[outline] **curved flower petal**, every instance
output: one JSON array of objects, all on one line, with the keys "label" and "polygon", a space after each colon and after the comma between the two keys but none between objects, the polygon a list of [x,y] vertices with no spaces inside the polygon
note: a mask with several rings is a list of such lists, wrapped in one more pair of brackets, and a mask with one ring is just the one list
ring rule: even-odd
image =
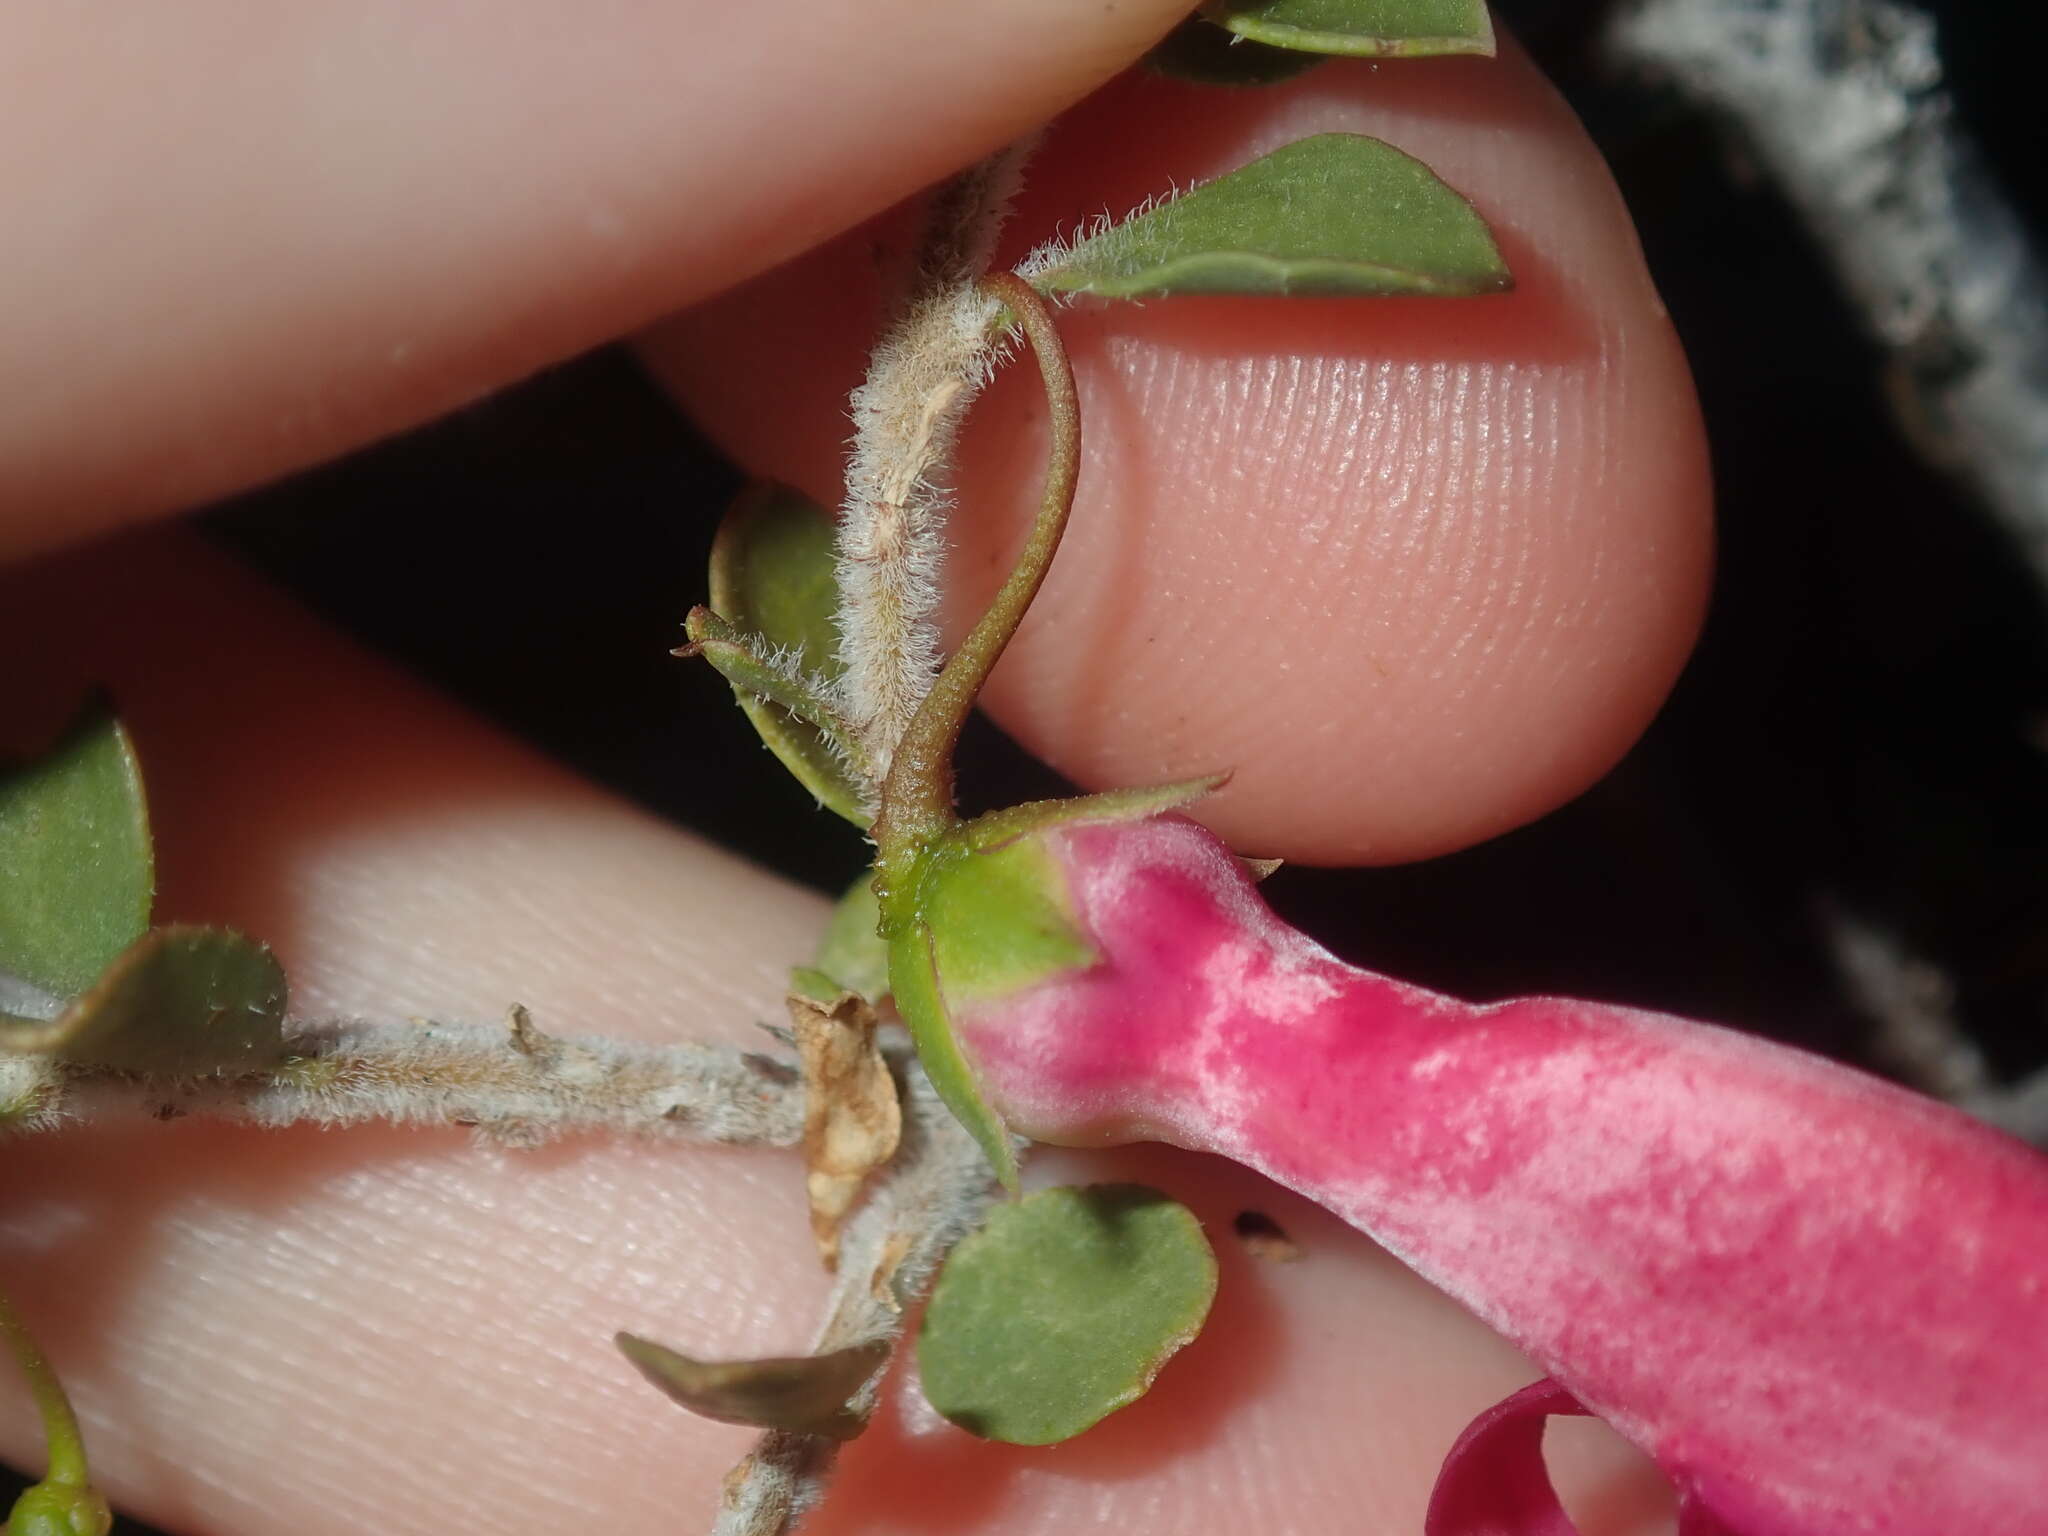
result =
[{"label": "curved flower petal", "polygon": [[1546,1421],[1553,1415],[1585,1415],[1588,1411],[1557,1382],[1545,1377],[1518,1391],[1473,1420],[1448,1453],[1433,1491],[1425,1521],[1425,1536],[1577,1536],[1576,1528],[1558,1501],[1543,1458],[1542,1441]]}]

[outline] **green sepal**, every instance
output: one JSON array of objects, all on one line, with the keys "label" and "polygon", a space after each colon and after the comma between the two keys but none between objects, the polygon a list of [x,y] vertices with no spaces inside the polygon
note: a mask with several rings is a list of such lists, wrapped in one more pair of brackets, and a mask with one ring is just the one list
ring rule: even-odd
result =
[{"label": "green sepal", "polygon": [[1473,295],[1507,290],[1513,282],[1487,225],[1470,203],[1418,160],[1374,138],[1331,132],[1300,140],[1086,238],[1024,273],[1035,286],[1050,293],[1085,293],[1108,298],[1138,298],[1185,294],[1253,294],[1298,296]]},{"label": "green sepal", "polygon": [[828,808],[865,828],[875,788],[850,727],[827,702],[842,669],[836,655],[837,584],[833,552],[835,525],[829,513],[790,487],[764,482],[746,489],[728,510],[713,546],[710,567],[710,607],[724,627],[699,626],[698,612],[691,615],[690,639],[733,685],[740,705],[772,753]]},{"label": "green sepal", "polygon": [[1239,36],[1276,48],[1320,54],[1386,58],[1410,58],[1454,54],[1491,56],[1495,50],[1494,28],[1484,0],[1205,0],[1200,13],[1218,25]]},{"label": "green sepal", "polygon": [[955,1036],[937,970],[931,928],[921,921],[912,921],[894,930],[889,937],[889,976],[897,1013],[911,1033],[924,1072],[943,1102],[974,1138],[1002,1186],[1014,1195],[1020,1188],[1018,1164],[1010,1133],[1000,1116],[985,1101]]},{"label": "green sepal", "polygon": [[1195,1338],[1206,1319],[1217,1287],[1217,1261],[1196,1217],[1158,1191],[1134,1184],[1051,1189],[994,1209],[986,1226],[956,1246],[937,1280],[921,1325],[918,1344],[920,1382],[927,1399],[943,1416],[974,1435],[1010,1443],[1045,1446],[1071,1438],[1145,1393],[1168,1358]]},{"label": "green sepal", "polygon": [[1080,796],[1029,802],[985,814],[961,826],[950,835],[973,848],[987,849],[1038,832],[1071,825],[1139,820],[1175,811],[1220,789],[1231,778],[1228,772],[1160,785],[1117,789]]},{"label": "green sepal", "polygon": [[121,954],[92,985],[52,1021],[0,1020],[0,1047],[50,1055],[64,1061],[123,1072],[167,1076],[254,1072],[274,1066],[290,1053],[284,1034],[288,990],[281,966],[267,947],[226,930],[171,925],[151,931]]},{"label": "green sepal", "polygon": [[103,706],[95,705],[42,758],[0,775],[0,976],[25,984],[25,989],[67,1000],[85,990],[147,928],[154,894],[154,865],[145,796],[133,745],[124,729]]},{"label": "green sepal", "polygon": [[1238,36],[1196,15],[1180,23],[1143,57],[1143,65],[1154,73],[1200,85],[1235,87],[1258,87],[1282,83],[1324,63],[1316,53],[1276,48]]},{"label": "green sepal", "polygon": [[1085,935],[1058,866],[1036,834],[1063,826],[1140,819],[1174,810],[1221,786],[1227,774],[1190,781],[1019,805],[957,825],[921,849],[899,888],[879,901],[896,1009],[910,1030],[923,1066],[940,1097],[980,1144],[1007,1190],[1017,1191],[1017,1169],[1009,1133],[1000,1115],[985,1101],[953,1029],[952,1008],[999,999],[1098,962],[1100,956]]},{"label": "green sepal", "polygon": [[1064,888],[1064,879],[1043,846],[1030,837],[1016,837],[982,847],[969,838],[948,839],[927,861],[921,873],[919,904],[932,933],[932,954],[942,990],[949,1006],[1004,998],[1046,979],[1095,964],[1099,957],[1082,932]]},{"label": "green sepal", "polygon": [[799,968],[825,980],[831,990],[821,991],[805,985],[799,988],[820,1002],[831,1003],[843,992],[852,992],[877,1005],[889,995],[887,946],[880,933],[880,910],[871,869],[851,884],[834,907],[825,932],[809,967]]},{"label": "green sepal", "polygon": [[892,1350],[888,1341],[876,1341],[818,1355],[731,1362],[703,1362],[628,1332],[615,1335],[615,1344],[649,1382],[691,1412],[721,1422],[843,1440],[857,1436],[865,1426],[865,1417],[851,1408],[851,1398],[886,1365]]}]

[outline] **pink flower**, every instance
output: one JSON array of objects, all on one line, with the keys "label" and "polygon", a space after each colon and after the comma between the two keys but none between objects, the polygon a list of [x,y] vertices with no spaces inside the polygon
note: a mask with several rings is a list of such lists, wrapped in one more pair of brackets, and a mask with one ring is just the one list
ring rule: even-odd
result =
[{"label": "pink flower", "polygon": [[1344,965],[1271,914],[1230,852],[1191,821],[1160,818],[1050,826],[1030,832],[1095,963],[1063,966],[1003,994],[947,992],[952,1024],[982,1096],[1021,1133],[1081,1146],[1154,1139],[1229,1156],[1320,1202],[1372,1236],[1528,1353],[1550,1377],[1479,1419],[1448,1459],[1430,1516],[1429,1536],[1550,1536],[1571,1530],[1550,1493],[1536,1445],[1543,1415],[1590,1410],[1654,1457],[1678,1486],[1688,1536],[2038,1536],[2048,1529],[2048,1158],[1945,1107],[1813,1056],[1730,1031],[1621,1007],[1545,998],[1474,1007]]}]

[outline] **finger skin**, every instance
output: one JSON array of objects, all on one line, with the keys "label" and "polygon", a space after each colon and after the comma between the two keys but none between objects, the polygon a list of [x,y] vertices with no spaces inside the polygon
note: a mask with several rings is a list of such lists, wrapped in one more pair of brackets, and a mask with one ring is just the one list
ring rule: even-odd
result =
[{"label": "finger skin", "polygon": [[[78,1398],[99,1475],[138,1516],[208,1535],[606,1531],[628,1536],[702,1529],[745,1433],[682,1416],[644,1385],[606,1342],[622,1326],[713,1355],[801,1350],[821,1297],[796,1164],[788,1155],[578,1141],[528,1154],[475,1150],[460,1133],[251,1133],[187,1121],[64,1134],[12,1145],[0,1167],[0,1230],[9,1287]],[[111,681],[140,741],[163,845],[164,917],[233,922],[279,943],[304,1013],[487,1018],[516,998],[555,1030],[760,1041],[752,1020],[775,1016],[781,971],[817,931],[822,905],[584,788],[349,649],[215,557],[157,535],[0,580],[0,641],[20,651],[60,619],[96,619],[22,707],[55,712],[68,696],[64,668]],[[1529,1379],[1528,1364],[1340,1223],[1227,1164],[1146,1149],[1037,1164],[1044,1179],[1147,1179],[1192,1202],[1223,1252],[1217,1318],[1148,1400],[1082,1441],[1054,1451],[993,1448],[936,1425],[901,1393],[848,1455],[840,1494],[811,1529],[823,1532],[1039,1533],[1089,1527],[1222,1533],[1275,1527],[1413,1536],[1436,1463],[1468,1417]],[[1591,1536],[1640,1536],[1659,1515],[1639,1466],[1610,1444],[1572,1446],[1575,1503]],[[1280,1221],[1304,1252],[1298,1264],[1255,1262],[1228,1235],[1233,1214],[1255,1206]],[[32,1463],[36,1431],[21,1395],[0,1392],[0,1452]]]},{"label": "finger skin", "polygon": [[0,293],[0,556],[217,496],[435,415],[775,264],[1042,122],[1133,58],[1176,17],[1172,0],[764,1],[736,7],[703,0],[503,0],[466,4],[199,1],[120,11],[31,3],[0,8]]},{"label": "finger skin", "polygon": [[[1085,467],[1073,526],[1045,591],[987,696],[998,722],[1085,787],[1158,782],[1228,768],[1236,779],[1196,812],[1245,851],[1324,863],[1403,861],[1453,849],[1532,819],[1586,787],[1637,738],[1674,680],[1700,624],[1710,569],[1709,489],[1702,435],[1688,375],[1617,195],[1577,123],[1522,56],[1326,67],[1287,87],[1233,94],[1132,75],[1062,119],[1038,160],[1015,226],[1025,241],[1208,177],[1309,132],[1344,130],[1380,135],[1431,164],[1493,223],[1518,282],[1513,295],[1454,300],[1179,299],[1125,306],[1080,302],[1061,315],[1082,390]],[[650,356],[690,411],[747,466],[836,503],[844,404],[883,310],[873,246],[903,238],[901,221],[860,232],[682,318],[657,335]],[[954,632],[991,590],[1034,499],[1043,435],[1028,369],[1002,377],[971,420],[960,475]]]}]

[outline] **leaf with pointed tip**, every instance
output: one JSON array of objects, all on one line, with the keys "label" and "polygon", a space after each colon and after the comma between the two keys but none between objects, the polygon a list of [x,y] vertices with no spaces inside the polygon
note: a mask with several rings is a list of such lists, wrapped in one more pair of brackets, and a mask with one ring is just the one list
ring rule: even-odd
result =
[{"label": "leaf with pointed tip", "polygon": [[1050,1189],[994,1209],[986,1226],[953,1249],[932,1293],[917,1343],[924,1395],[944,1417],[977,1436],[1016,1444],[1048,1445],[1073,1437],[1145,1393],[1166,1361],[1199,1333],[1213,1300],[1218,1276],[1214,1255],[1194,1214],[1156,1190],[1133,1184]]},{"label": "leaf with pointed tip", "polygon": [[281,967],[269,948],[226,930],[171,925],[151,931],[116,958],[98,980],[53,1020],[45,1022],[3,1021],[0,1046],[52,1055],[66,1061],[120,1071],[165,1076],[253,1072],[272,1066],[290,1053],[283,1032],[288,992]]},{"label": "leaf with pointed tip", "polygon": [[855,767],[863,752],[855,732],[830,698],[828,685],[762,636],[738,629],[707,607],[698,606],[687,615],[685,629],[689,644],[673,654],[701,656],[726,678],[755,723],[783,733],[777,740],[764,739],[789,764],[777,742],[797,753],[800,779],[833,809],[863,825],[856,798],[870,777]]},{"label": "leaf with pointed tip", "polygon": [[1142,63],[1155,73],[1203,85],[1254,87],[1279,83],[1310,70],[1324,61],[1316,53],[1276,48],[1241,37],[1197,16],[1183,21],[1145,55]]},{"label": "leaf with pointed tip", "polygon": [[1470,203],[1419,161],[1378,140],[1356,134],[1328,133],[1299,140],[1241,168],[1131,217],[1020,270],[1039,289],[1117,298],[1226,293],[1312,296],[1469,295],[1504,291],[1513,283],[1488,227]]},{"label": "leaf with pointed tip", "polygon": [[38,994],[65,1000],[83,991],[147,928],[153,896],[154,869],[145,798],[133,746],[119,722],[101,707],[85,715],[49,753],[32,763],[0,775],[0,1009],[36,1014]]},{"label": "leaf with pointed tip", "polygon": [[722,1422],[844,1440],[859,1434],[866,1420],[849,1406],[852,1398],[889,1361],[890,1342],[876,1341],[820,1355],[733,1362],[703,1362],[623,1331],[614,1337],[617,1346],[648,1381],[689,1411]]},{"label": "leaf with pointed tip", "polygon": [[1205,0],[1201,13],[1232,33],[1277,48],[1314,53],[1385,58],[1461,54],[1492,55],[1495,49],[1493,26],[1484,0]]},{"label": "leaf with pointed tip", "polygon": [[[713,546],[710,572],[711,608],[737,632],[755,634],[793,663],[791,674],[816,676],[829,685],[842,673],[836,654],[837,587],[833,556],[834,524],[829,514],[794,489],[764,481],[743,492],[728,511]],[[720,664],[746,714],[774,755],[826,806],[862,827],[868,822],[860,807],[873,799],[873,787],[849,760],[850,741],[804,718],[727,667]]]},{"label": "leaf with pointed tip", "polygon": [[[818,950],[809,969],[831,979],[839,988],[853,993],[878,1006],[889,994],[887,947],[879,932],[879,904],[873,888],[873,870],[866,871],[849,887],[834,908]],[[820,997],[818,1001],[831,1002],[833,997]]]}]

